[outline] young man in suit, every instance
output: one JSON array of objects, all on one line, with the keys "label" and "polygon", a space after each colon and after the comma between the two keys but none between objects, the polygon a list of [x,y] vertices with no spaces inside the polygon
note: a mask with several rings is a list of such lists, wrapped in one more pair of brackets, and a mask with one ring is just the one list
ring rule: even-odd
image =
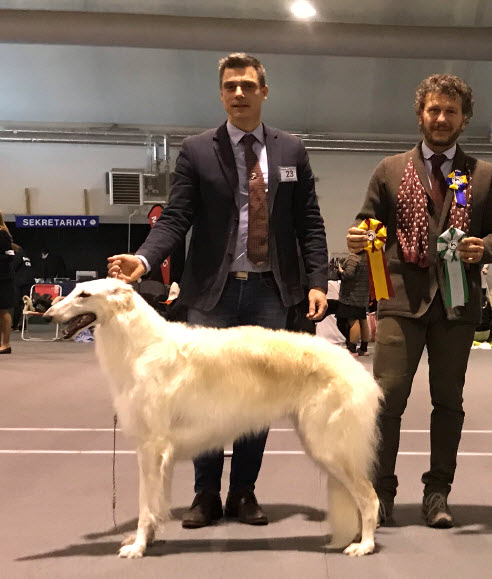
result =
[{"label": "young man in suit", "polygon": [[[183,240],[192,226],[192,233],[181,283],[180,301],[189,308],[188,321],[193,324],[216,327],[255,325],[276,329],[285,328],[288,307],[303,301],[305,295],[300,276],[297,248],[299,244],[308,282],[309,320],[321,319],[327,307],[326,295],[328,260],[325,231],[316,196],[313,176],[306,151],[300,139],[261,123],[262,105],[268,94],[264,68],[254,56],[236,52],[219,61],[220,96],[228,119],[221,127],[185,139],[176,163],[174,182],[168,204],[136,255],[117,255],[109,258],[109,274],[130,282],[156,267]],[[268,432],[234,441],[229,491],[224,513],[248,524],[268,524],[267,516],[257,502],[254,492]],[[220,451],[195,458],[195,498],[189,511],[184,515],[183,526],[189,528],[202,527],[223,516],[220,493],[224,454]]]},{"label": "young man in suit", "polygon": [[[380,520],[383,524],[392,514],[398,481],[394,473],[398,450],[401,419],[424,347],[428,353],[430,390],[433,409],[430,422],[431,440],[430,470],[423,474],[424,494],[422,510],[426,524],[431,527],[450,528],[455,523],[446,501],[454,478],[458,448],[464,417],[462,396],[468,359],[476,325],[480,322],[481,289],[480,264],[492,262],[492,164],[467,156],[455,142],[474,113],[471,89],[465,82],[452,75],[441,74],[428,77],[417,88],[415,106],[423,141],[410,151],[384,159],[373,174],[363,206],[357,216],[357,223],[369,217],[379,220],[387,227],[386,258],[395,296],[379,302],[374,365],[374,373],[385,394],[385,404],[380,421],[382,438],[375,484],[380,501]],[[447,306],[445,264],[438,254],[437,239],[451,226],[466,233],[457,248],[464,265],[469,295],[465,305]],[[352,226],[348,231],[347,240],[349,250],[357,254],[367,243],[367,232]],[[460,198],[445,179],[458,169],[466,179],[460,183],[465,192]]]}]

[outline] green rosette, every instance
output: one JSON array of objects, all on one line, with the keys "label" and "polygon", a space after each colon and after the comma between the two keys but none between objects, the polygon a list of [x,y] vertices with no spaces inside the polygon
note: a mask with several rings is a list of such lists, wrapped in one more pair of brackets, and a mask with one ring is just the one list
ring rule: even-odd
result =
[{"label": "green rosette", "polygon": [[452,308],[465,305],[468,301],[468,287],[463,264],[459,256],[457,249],[459,242],[465,237],[466,233],[452,226],[437,239],[437,247],[439,255],[444,261],[446,281],[445,300],[445,305]]}]

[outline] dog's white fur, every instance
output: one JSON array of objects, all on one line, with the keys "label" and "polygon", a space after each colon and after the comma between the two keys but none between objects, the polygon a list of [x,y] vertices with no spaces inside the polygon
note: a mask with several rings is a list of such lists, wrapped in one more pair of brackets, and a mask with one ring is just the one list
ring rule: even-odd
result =
[{"label": "dog's white fur", "polygon": [[[344,350],[314,336],[252,327],[221,329],[195,327],[164,321],[130,286],[110,278],[78,284],[73,292],[46,313],[57,322],[65,322],[80,314],[92,311],[96,316],[95,345],[99,361],[110,382],[114,404],[124,430],[136,443],[140,474],[138,534],[120,548],[120,557],[141,557],[152,540],[157,526],[167,515],[170,507],[170,484],[174,460],[193,457],[207,450],[218,448],[242,435],[260,430],[281,417],[291,417],[307,454],[328,474],[332,546],[345,547],[348,555],[363,555],[373,551],[379,501],[369,480],[377,442],[377,417],[381,396],[380,389],[367,371]],[[361,542],[353,542],[359,534]]]}]

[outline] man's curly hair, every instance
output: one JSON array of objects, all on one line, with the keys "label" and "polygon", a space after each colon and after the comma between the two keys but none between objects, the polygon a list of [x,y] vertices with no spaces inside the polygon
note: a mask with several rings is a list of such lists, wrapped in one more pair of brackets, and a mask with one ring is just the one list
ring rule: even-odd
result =
[{"label": "man's curly hair", "polygon": [[460,97],[462,104],[462,113],[467,124],[473,115],[473,108],[474,102],[472,96],[472,91],[468,84],[456,76],[447,74],[433,74],[422,81],[417,88],[415,97],[414,106],[417,116],[423,110],[427,94],[432,93],[437,93],[444,94],[452,98]]}]

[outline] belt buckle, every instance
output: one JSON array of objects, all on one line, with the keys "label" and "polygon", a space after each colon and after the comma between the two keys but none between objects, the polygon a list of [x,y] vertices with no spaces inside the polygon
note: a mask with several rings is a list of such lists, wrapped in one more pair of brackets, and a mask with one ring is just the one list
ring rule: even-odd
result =
[{"label": "belt buckle", "polygon": [[238,271],[237,273],[236,271],[234,276],[236,279],[243,280],[248,280],[248,272],[246,271]]}]

